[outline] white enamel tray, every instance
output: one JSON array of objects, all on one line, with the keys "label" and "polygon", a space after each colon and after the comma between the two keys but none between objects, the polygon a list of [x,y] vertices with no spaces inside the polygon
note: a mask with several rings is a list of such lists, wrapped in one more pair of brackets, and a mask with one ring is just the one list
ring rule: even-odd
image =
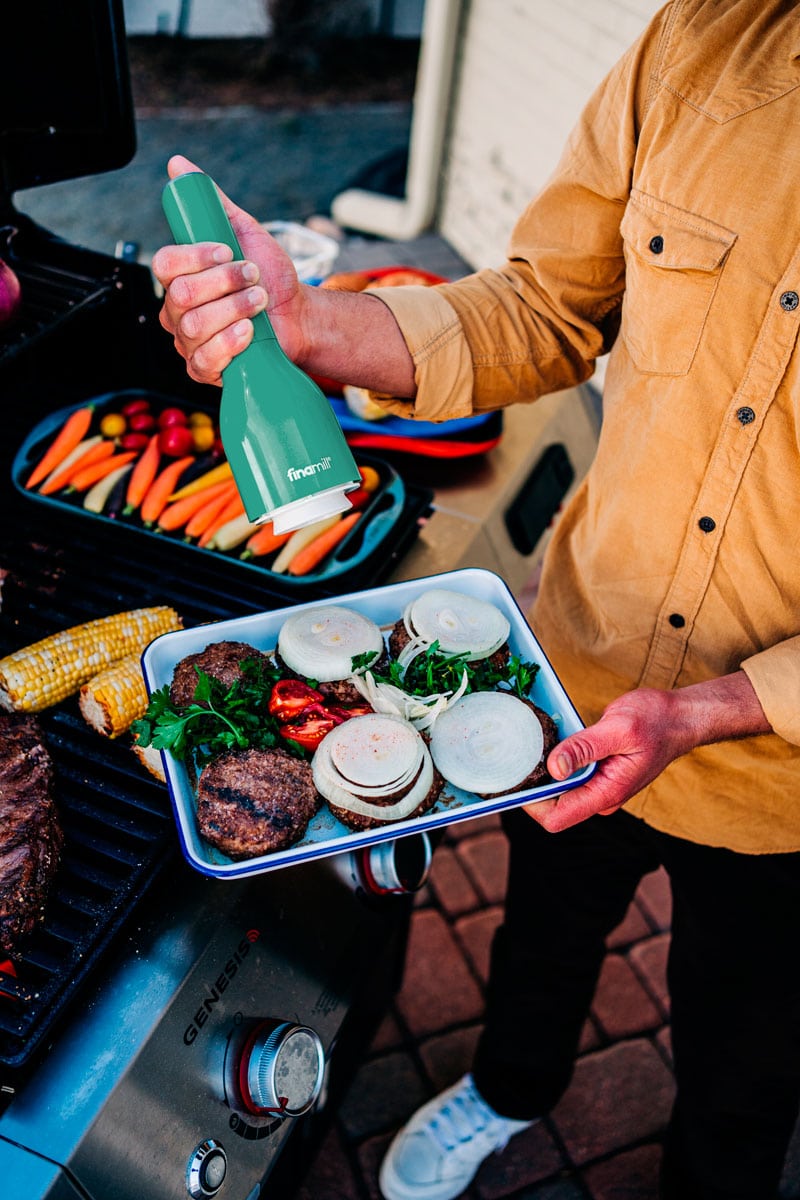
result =
[{"label": "white enamel tray", "polygon": [[[497,605],[510,621],[510,652],[540,665],[529,699],[552,716],[562,738],[583,728],[581,720],[504,581],[490,571],[469,568],[167,633],[154,640],[141,656],[145,681],[150,693],[171,682],[175,666],[185,656],[202,651],[209,643],[230,640],[245,642],[267,653],[275,649],[279,629],[291,613],[312,607],[331,604],[350,607],[367,616],[388,632],[412,598],[433,587],[449,588]],[[535,788],[486,800],[446,784],[436,805],[421,817],[404,819],[378,829],[352,832],[323,807],[310,823],[303,838],[287,849],[236,862],[207,843],[199,833],[196,820],[196,796],[187,768],[167,751],[161,753],[182,849],[187,861],[201,873],[218,878],[238,879],[468,819],[558,795],[586,781],[595,771],[594,763],[562,782],[551,781]]]}]

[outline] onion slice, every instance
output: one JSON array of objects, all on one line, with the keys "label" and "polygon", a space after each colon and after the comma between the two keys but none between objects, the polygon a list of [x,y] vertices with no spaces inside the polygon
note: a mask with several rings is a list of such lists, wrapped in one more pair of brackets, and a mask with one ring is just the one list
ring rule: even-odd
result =
[{"label": "onion slice", "polygon": [[434,588],[420,594],[408,604],[403,615],[404,623],[414,646],[405,657],[409,659],[419,652],[417,643],[428,645],[438,641],[440,650],[447,654],[465,654],[467,661],[475,661],[488,657],[503,645],[508,638],[510,630],[509,621],[496,605],[468,595],[446,589]]},{"label": "onion slice", "polygon": [[431,736],[431,753],[437,769],[453,786],[481,795],[501,794],[518,789],[540,762],[544,748],[544,734],[536,714],[528,704],[508,692],[478,692],[466,695],[437,718]]},{"label": "onion slice", "polygon": [[[330,732],[319,745],[312,760],[312,769],[315,786],[322,796],[336,806],[352,813],[385,822],[400,820],[409,815],[422,803],[433,785],[433,763],[424,741],[411,725],[395,715],[373,713],[348,720]],[[382,805],[369,802],[380,796],[397,797],[392,804]]]},{"label": "onion slice", "polygon": [[458,701],[464,693],[469,683],[467,671],[462,671],[462,678],[458,688],[454,693],[446,692],[423,696],[413,695],[392,684],[376,681],[371,671],[367,670],[363,676],[351,676],[350,681],[376,712],[396,715],[409,722],[418,730],[430,728],[440,714],[450,705]]},{"label": "onion slice", "polygon": [[290,670],[303,677],[325,682],[342,680],[352,675],[352,658],[367,653],[373,654],[372,662],[376,661],[384,651],[383,635],[375,622],[352,609],[335,605],[320,605],[291,614],[283,624],[279,633],[277,648],[280,658]]}]

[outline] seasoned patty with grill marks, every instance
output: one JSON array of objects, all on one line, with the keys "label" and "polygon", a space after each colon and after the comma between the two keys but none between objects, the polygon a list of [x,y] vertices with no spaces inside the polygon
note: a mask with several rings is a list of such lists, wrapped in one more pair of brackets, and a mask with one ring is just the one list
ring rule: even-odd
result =
[{"label": "seasoned patty with grill marks", "polygon": [[220,641],[208,645],[203,651],[188,655],[177,664],[170,687],[170,699],[175,706],[187,706],[194,702],[194,696],[198,681],[197,668],[229,688],[241,675],[241,663],[247,660],[270,661],[268,655],[248,644],[235,641]]},{"label": "seasoned patty with grill marks", "polygon": [[197,815],[200,832],[207,841],[234,859],[254,857],[290,846],[304,834],[309,821],[319,809],[322,801],[314,785],[310,763],[294,756],[281,748],[251,749],[223,754],[203,769],[199,778]]}]

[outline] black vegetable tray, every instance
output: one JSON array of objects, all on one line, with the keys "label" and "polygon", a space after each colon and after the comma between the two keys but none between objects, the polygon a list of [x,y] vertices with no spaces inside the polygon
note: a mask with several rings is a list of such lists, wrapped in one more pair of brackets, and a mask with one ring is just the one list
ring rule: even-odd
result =
[{"label": "black vegetable tray", "polygon": [[110,517],[83,509],[83,495],[62,492],[48,497],[25,487],[25,482],[64,422],[74,410],[90,404],[94,406],[94,417],[87,437],[97,432],[103,415],[118,411],[130,400],[141,397],[148,399],[154,415],[168,407],[180,407],[188,413],[202,407],[168,395],[142,389],[129,389],[87,398],[79,403],[52,412],[32,429],[17,452],[12,465],[12,480],[19,492],[28,499],[87,519],[134,532],[152,542],[156,539],[161,545],[170,544],[216,560],[226,559],[241,568],[257,572],[279,585],[281,591],[302,592],[311,586],[338,585],[340,576],[348,576],[368,563],[393,560],[409,517],[407,488],[397,470],[385,460],[361,453],[355,454],[358,465],[373,467],[378,473],[381,482],[362,511],[361,519],[316,570],[301,577],[270,571],[271,558],[241,559],[242,545],[228,551],[205,548],[185,539],[180,531],[170,532],[148,529],[136,514]]}]

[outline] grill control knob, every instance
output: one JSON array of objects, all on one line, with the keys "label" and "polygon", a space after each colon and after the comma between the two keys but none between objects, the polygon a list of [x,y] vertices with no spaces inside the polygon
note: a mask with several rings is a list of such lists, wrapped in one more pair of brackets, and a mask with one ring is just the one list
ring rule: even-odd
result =
[{"label": "grill control knob", "polygon": [[196,1147],[187,1165],[186,1182],[187,1191],[194,1200],[215,1196],[224,1182],[227,1171],[227,1157],[222,1144],[212,1139],[207,1139]]},{"label": "grill control knob", "polygon": [[298,1116],[308,1111],[317,1099],[322,1085],[325,1062],[323,1046],[317,1033],[307,1026],[270,1020],[258,1023],[244,1046],[239,1067],[239,1089],[246,1108],[252,1112],[264,1115]]}]

